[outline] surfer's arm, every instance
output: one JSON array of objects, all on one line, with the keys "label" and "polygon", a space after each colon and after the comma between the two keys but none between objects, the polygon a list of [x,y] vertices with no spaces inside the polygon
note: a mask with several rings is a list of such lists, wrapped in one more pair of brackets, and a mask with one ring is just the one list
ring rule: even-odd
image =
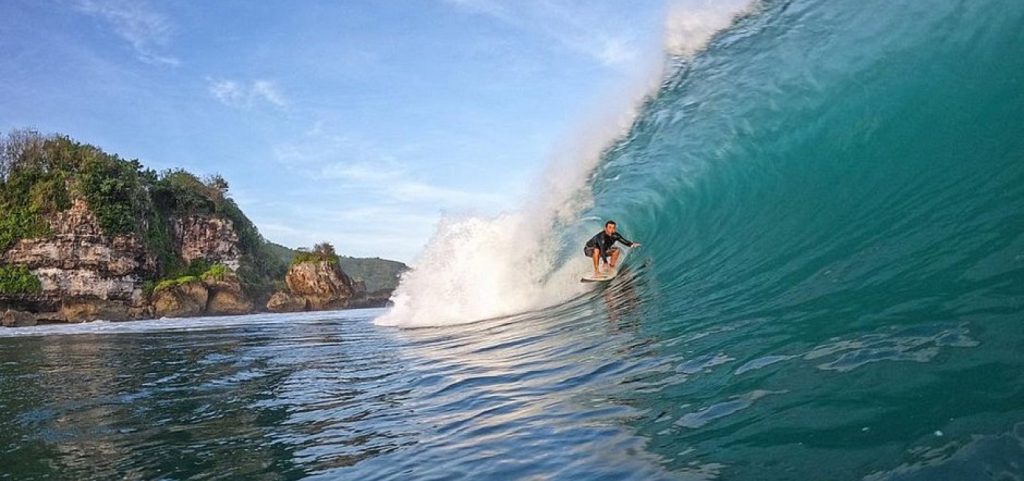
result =
[{"label": "surfer's arm", "polygon": [[615,232],[615,239],[628,247],[633,247],[635,243],[625,238],[619,234]]}]

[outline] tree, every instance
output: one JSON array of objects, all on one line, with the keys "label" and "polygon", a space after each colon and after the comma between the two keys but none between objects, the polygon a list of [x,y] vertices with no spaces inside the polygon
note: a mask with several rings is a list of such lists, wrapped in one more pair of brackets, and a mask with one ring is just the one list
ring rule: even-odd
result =
[{"label": "tree", "polygon": [[210,175],[206,180],[206,184],[209,189],[211,197],[218,202],[222,201],[225,197],[229,189],[229,183],[219,174]]},{"label": "tree", "polygon": [[47,139],[37,131],[25,129],[27,130],[13,130],[6,135],[0,143],[0,181],[6,181],[11,173],[15,170],[29,158],[39,156]]},{"label": "tree", "polygon": [[323,257],[329,260],[335,258],[337,255],[334,246],[330,243],[326,241],[314,245],[313,252],[318,255]]}]

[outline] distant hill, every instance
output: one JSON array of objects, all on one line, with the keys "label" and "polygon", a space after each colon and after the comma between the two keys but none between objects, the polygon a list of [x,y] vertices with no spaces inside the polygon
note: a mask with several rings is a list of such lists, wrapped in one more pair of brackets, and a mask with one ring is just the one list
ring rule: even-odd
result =
[{"label": "distant hill", "polygon": [[[340,264],[343,271],[352,278],[356,280],[362,280],[365,284],[368,292],[373,292],[382,289],[392,290],[397,287],[400,274],[409,269],[404,263],[387,259],[375,258],[361,258],[345,256],[339,256]],[[268,242],[268,249],[288,266],[298,251],[276,243]]]}]

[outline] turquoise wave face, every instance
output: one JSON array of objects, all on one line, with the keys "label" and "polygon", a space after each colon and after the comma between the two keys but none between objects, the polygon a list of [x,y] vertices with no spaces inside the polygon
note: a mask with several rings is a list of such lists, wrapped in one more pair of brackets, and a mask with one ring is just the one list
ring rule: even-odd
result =
[{"label": "turquoise wave face", "polygon": [[[964,449],[971,434],[1011,435],[1024,419],[1024,332],[1020,327],[1024,317],[1024,2],[771,2],[716,38],[707,51],[679,67],[650,101],[629,135],[611,148],[595,176],[593,217],[617,219],[625,233],[646,243],[641,255],[629,259],[639,281],[631,293],[611,292],[612,307],[642,323],[644,333],[709,362],[728,360],[733,370],[673,384],[659,374],[644,381],[659,387],[628,395],[630,403],[654,407],[637,426],[656,440],[650,444],[679,468],[696,459],[713,459],[733,467],[734,479],[846,479],[892,468],[894,459],[920,468],[927,450],[946,444],[950,430],[960,436],[949,450]],[[979,453],[963,479],[988,479],[980,465],[1004,466],[1023,453],[1018,446],[1010,454]],[[675,454],[693,448],[692,457]]]}]

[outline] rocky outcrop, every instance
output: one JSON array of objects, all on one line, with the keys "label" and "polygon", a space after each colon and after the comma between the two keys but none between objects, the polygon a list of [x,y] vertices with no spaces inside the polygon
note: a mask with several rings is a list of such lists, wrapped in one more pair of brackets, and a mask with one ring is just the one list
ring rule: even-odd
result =
[{"label": "rocky outcrop", "polygon": [[142,279],[153,274],[156,262],[147,254],[141,241],[133,236],[120,236],[110,237],[103,235],[95,217],[80,199],[68,210],[52,215],[47,219],[52,233],[50,237],[21,239],[4,253],[0,259],[4,263],[26,266],[39,280],[41,285],[40,297],[61,305],[61,316],[70,321],[91,320],[95,317],[124,319],[143,308]]},{"label": "rocky outcrop", "polygon": [[267,306],[268,311],[277,312],[298,312],[307,310],[307,303],[305,299],[301,297],[293,295],[288,292],[280,291],[274,293],[269,300]]},{"label": "rocky outcrop", "polygon": [[187,264],[199,259],[214,263],[221,263],[233,270],[237,270],[240,265],[241,253],[238,244],[239,238],[231,220],[220,217],[195,215],[186,217],[172,219],[172,230],[178,253]]},{"label": "rocky outcrop", "polygon": [[157,317],[187,317],[200,315],[205,312],[209,296],[208,288],[200,280],[196,279],[157,290],[153,293],[152,302],[154,313]]},{"label": "rocky outcrop", "polygon": [[0,317],[0,325],[7,327],[22,327],[33,326],[37,324],[37,319],[34,314],[26,312],[8,309]]},{"label": "rocky outcrop", "polygon": [[348,301],[354,294],[352,282],[336,262],[317,261],[300,263],[291,267],[286,275],[286,282],[292,294],[303,298],[307,300],[308,309],[313,310],[338,309],[346,307]]},{"label": "rocky outcrop", "polygon": [[204,284],[209,292],[205,313],[212,315],[236,315],[254,312],[254,305],[244,293],[239,278],[232,273],[219,280],[204,280]]},{"label": "rocky outcrop", "polygon": [[288,292],[277,292],[267,306],[268,310],[276,312],[292,312],[300,309],[292,309],[301,304],[303,310],[319,310],[342,309],[348,307],[350,301],[356,294],[352,280],[343,272],[338,263],[325,260],[317,260],[293,264],[286,275],[285,281],[288,287]]},{"label": "rocky outcrop", "polygon": [[202,315],[236,315],[254,312],[254,306],[243,291],[240,280],[235,274],[229,273],[218,279],[192,279],[172,285],[159,288],[152,295],[153,313],[158,317],[186,317]]},{"label": "rocky outcrop", "polygon": [[110,300],[87,298],[72,298],[64,301],[61,306],[57,320],[68,322],[86,322],[98,320],[117,321],[123,321],[148,317],[151,310],[148,305],[143,304],[135,305],[116,300]]}]

